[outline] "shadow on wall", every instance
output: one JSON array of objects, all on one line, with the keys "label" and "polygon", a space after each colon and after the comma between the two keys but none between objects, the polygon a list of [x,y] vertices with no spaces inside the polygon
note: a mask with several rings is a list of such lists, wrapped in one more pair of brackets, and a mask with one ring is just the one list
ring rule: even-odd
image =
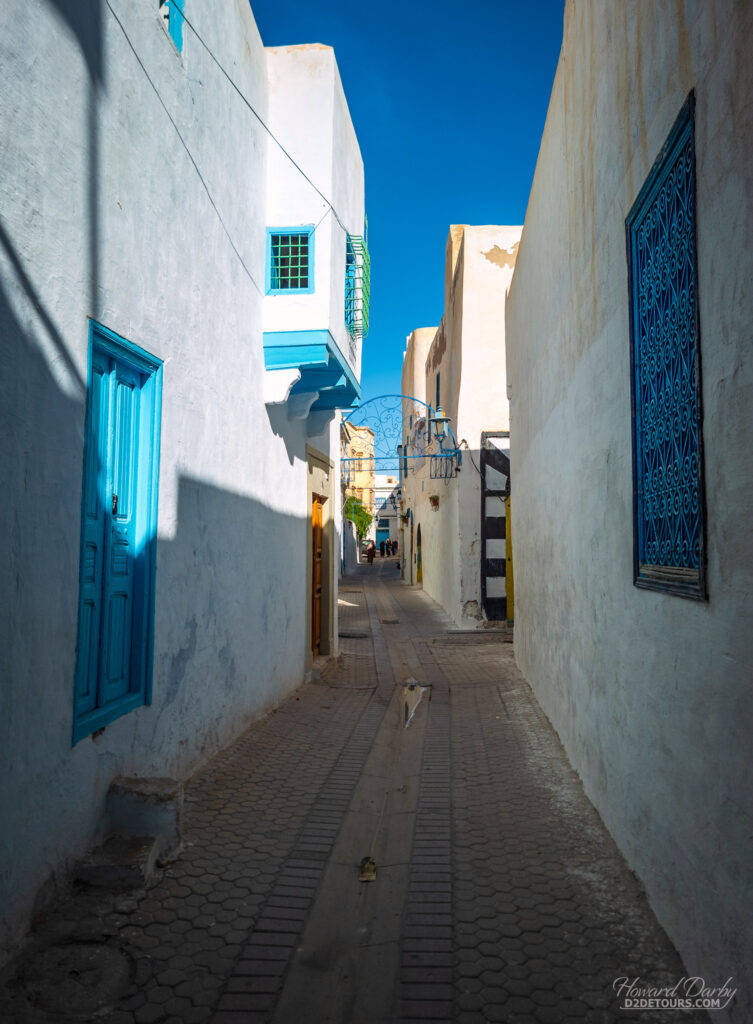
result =
[{"label": "shadow on wall", "polygon": [[[0,918],[7,920],[5,910],[20,902],[28,915],[35,893],[49,871],[48,841],[35,824],[41,792],[32,793],[34,776],[45,757],[59,759],[70,747],[77,602],[72,586],[78,578],[81,477],[85,399],[84,386],[75,371],[62,338],[50,314],[27,279],[4,232],[0,240],[12,267],[8,279],[0,280],[0,335],[5,372],[0,375],[0,463],[5,501],[0,502],[0,529],[3,539],[0,574],[4,582],[0,626],[3,667],[0,691],[0,744],[3,782],[0,810]],[[54,773],[44,781],[45,799],[52,805],[67,798],[68,780]],[[72,395],[66,394],[50,371],[49,363],[56,363],[71,382]],[[59,690],[64,688],[71,713],[62,721],[56,712]],[[29,303],[34,311],[23,323],[16,310]],[[23,877],[32,863],[31,877]]]},{"label": "shadow on wall", "polygon": [[105,73],[103,35],[104,3],[100,0],[89,0],[88,4],[77,0],[47,0],[51,7],[56,10],[68,29],[75,37],[89,73],[89,85],[87,105],[88,179],[87,189],[88,237],[88,264],[89,310],[96,318],[99,314],[99,299],[98,295],[100,250],[99,227],[99,124],[97,108],[98,94],[105,89]]},{"label": "shadow on wall", "polygon": [[[158,541],[153,702],[109,724],[96,745],[87,737],[71,749],[79,589],[80,529],[86,388],[70,357],[70,348],[28,277],[7,236],[0,231],[0,247],[8,258],[8,273],[0,281],[0,336],[6,373],[0,375],[0,456],[6,500],[0,504],[0,523],[3,539],[0,573],[5,582],[0,622],[3,680],[0,690],[0,743],[3,783],[0,805],[0,916],[3,920],[0,949],[7,949],[22,937],[31,919],[50,905],[69,865],[94,841],[107,788],[114,774],[184,774],[301,683],[305,655],[307,518],[282,514],[257,501],[186,477],[179,482],[176,537]],[[81,321],[82,339],[89,325]]]},{"label": "shadow on wall", "polygon": [[269,404],[265,406],[270,426],[275,435],[281,437],[284,443],[289,464],[292,467],[296,458],[305,463],[306,457],[305,420],[289,420],[287,402],[278,404]]},{"label": "shadow on wall", "polygon": [[56,10],[76,39],[78,43],[87,66],[92,83],[98,86],[102,85],[104,78],[103,55],[103,3],[99,0],[83,3],[79,0],[48,0],[49,6]]},{"label": "shadow on wall", "polygon": [[[155,749],[173,750],[168,772],[182,774],[201,756],[231,741],[249,722],[271,707],[302,680],[305,648],[307,519],[278,512],[262,503],[190,478],[179,481],[178,526],[174,540],[158,539],[152,737]],[[170,707],[175,715],[164,717]]]}]

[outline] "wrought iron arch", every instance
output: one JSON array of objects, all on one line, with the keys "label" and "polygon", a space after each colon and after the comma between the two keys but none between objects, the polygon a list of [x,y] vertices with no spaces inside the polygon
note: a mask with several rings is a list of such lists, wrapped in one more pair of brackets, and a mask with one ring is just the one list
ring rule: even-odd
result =
[{"label": "wrought iron arch", "polygon": [[385,394],[368,400],[347,414],[343,425],[363,434],[367,429],[373,437],[362,438],[371,449],[370,454],[357,458],[344,456],[342,462],[351,464],[360,463],[356,468],[367,468],[366,461],[375,471],[399,473],[404,476],[421,468],[429,461],[431,477],[454,477],[461,460],[461,454],[447,417],[426,402],[414,396],[399,394]]}]

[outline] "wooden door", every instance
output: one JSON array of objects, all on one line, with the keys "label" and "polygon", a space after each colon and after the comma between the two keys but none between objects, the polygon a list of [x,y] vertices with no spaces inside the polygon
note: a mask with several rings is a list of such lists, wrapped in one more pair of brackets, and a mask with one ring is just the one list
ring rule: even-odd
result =
[{"label": "wooden door", "polygon": [[323,534],[323,502],[319,496],[314,495],[312,503],[312,597],[311,604],[312,610],[311,633],[311,640],[312,650],[315,655],[320,653],[322,618],[322,587],[323,561],[322,556]]},{"label": "wooden door", "polygon": [[408,582],[413,585],[414,573],[414,526],[412,513],[411,511],[410,528],[410,546],[409,569]]},{"label": "wooden door", "polygon": [[144,375],[108,354],[95,349],[92,356],[90,402],[84,487],[81,581],[79,604],[79,664],[76,695],[76,717],[84,716],[98,708],[107,708],[127,697],[134,689],[131,667],[135,605],[145,598],[136,589],[136,523],[139,503],[144,504],[143,486],[139,487],[138,458],[144,458],[146,445],[140,445],[140,402]]}]

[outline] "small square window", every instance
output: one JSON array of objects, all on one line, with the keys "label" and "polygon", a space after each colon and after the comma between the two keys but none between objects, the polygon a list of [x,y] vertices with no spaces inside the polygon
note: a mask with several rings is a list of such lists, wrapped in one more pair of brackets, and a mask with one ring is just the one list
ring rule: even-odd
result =
[{"label": "small square window", "polygon": [[267,294],[279,294],[313,292],[313,262],[314,248],[313,225],[300,228],[270,228],[267,232],[267,253],[266,286]]}]

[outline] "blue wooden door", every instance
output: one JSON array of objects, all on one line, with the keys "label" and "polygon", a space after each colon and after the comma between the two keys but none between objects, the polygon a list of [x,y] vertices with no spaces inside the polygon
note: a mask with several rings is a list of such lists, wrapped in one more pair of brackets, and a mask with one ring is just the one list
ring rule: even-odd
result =
[{"label": "blue wooden door", "polygon": [[131,654],[134,613],[135,541],[136,514],[138,505],[139,407],[142,375],[116,359],[95,349],[92,355],[90,413],[85,476],[83,547],[79,625],[79,666],[76,711],[77,715],[111,704],[131,692]]},{"label": "blue wooden door", "polygon": [[82,553],[78,645],[79,659],[78,665],[75,714],[79,718],[97,706],[105,534],[106,522],[105,496],[108,484],[107,475],[110,403],[110,373],[109,360],[96,351],[92,355],[89,431],[85,450]]},{"label": "blue wooden door", "polygon": [[102,637],[100,659],[100,677],[101,703],[106,704],[126,694],[130,686],[131,637],[133,617],[135,547],[135,514],[138,497],[136,468],[138,457],[139,392],[140,386],[139,374],[111,359],[110,376],[110,407],[107,488],[105,495],[105,549],[102,612]]}]

